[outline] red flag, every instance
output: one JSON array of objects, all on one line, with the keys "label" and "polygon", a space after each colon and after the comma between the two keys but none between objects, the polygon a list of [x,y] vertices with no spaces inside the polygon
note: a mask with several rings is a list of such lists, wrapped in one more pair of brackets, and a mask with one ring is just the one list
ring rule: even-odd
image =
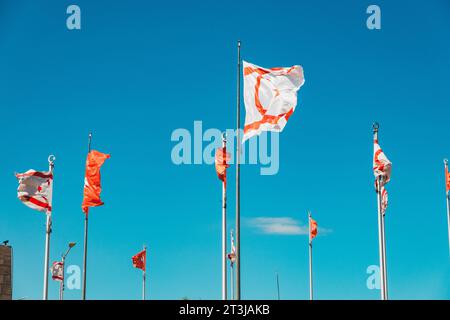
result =
[{"label": "red flag", "polygon": [[446,170],[446,190],[447,192],[450,191],[450,172],[447,172]]},{"label": "red flag", "polygon": [[316,221],[310,217],[310,241],[311,241],[317,236],[318,230],[318,226]]},{"label": "red flag", "polygon": [[83,212],[87,214],[90,207],[100,206],[104,204],[100,198],[101,188],[101,184],[100,169],[106,159],[110,158],[110,154],[105,154],[94,150],[88,153],[86,164],[85,180],[84,189],[84,195],[82,204],[82,208]]},{"label": "red flag", "polygon": [[226,147],[222,147],[224,148],[219,148],[216,150],[215,159],[215,165],[217,174],[220,180],[221,180],[226,183],[226,170],[229,166],[228,162],[230,161],[230,153],[226,152]]},{"label": "red flag", "polygon": [[140,269],[144,271],[146,270],[146,250],[144,250],[132,257],[132,258],[133,267]]}]

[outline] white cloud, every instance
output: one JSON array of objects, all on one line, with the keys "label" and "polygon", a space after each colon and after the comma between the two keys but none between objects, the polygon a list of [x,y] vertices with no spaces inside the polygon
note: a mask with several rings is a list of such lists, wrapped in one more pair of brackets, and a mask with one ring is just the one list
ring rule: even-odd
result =
[{"label": "white cloud", "polygon": [[[309,229],[307,224],[303,225],[297,220],[290,217],[258,217],[254,218],[251,218],[247,220],[249,226],[256,229],[260,232],[265,234],[284,235],[308,235]],[[332,231],[328,229],[324,229],[319,227],[319,234],[326,234]]]},{"label": "white cloud", "polygon": [[253,227],[263,233],[268,234],[293,235],[308,235],[308,228],[306,225],[302,225],[296,220],[292,218],[288,217],[281,217],[277,218],[271,217],[259,217],[255,218],[249,219],[249,226]]}]

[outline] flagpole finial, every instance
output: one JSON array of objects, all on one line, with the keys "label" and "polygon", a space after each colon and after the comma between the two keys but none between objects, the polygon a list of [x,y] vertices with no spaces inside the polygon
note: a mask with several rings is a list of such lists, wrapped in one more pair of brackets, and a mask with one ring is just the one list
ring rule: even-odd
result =
[{"label": "flagpole finial", "polygon": [[222,141],[224,142],[228,141],[226,139],[226,132],[223,132],[222,135]]},{"label": "flagpole finial", "polygon": [[447,165],[448,163],[448,159],[445,158],[444,160],[444,164]]},{"label": "flagpole finial", "polygon": [[378,132],[379,127],[379,123],[378,122],[374,122],[373,125],[373,130],[374,132]]},{"label": "flagpole finial", "polygon": [[55,160],[56,160],[56,157],[54,155],[50,155],[48,158],[48,161],[50,165],[53,165]]},{"label": "flagpole finial", "polygon": [[241,40],[237,40],[239,41],[236,43],[238,43],[238,47],[242,46],[241,45]]}]

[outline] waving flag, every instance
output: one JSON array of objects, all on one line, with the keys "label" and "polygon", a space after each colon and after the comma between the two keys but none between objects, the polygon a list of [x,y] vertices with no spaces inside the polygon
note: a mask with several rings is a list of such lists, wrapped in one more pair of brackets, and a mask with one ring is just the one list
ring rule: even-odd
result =
[{"label": "waving flag", "polygon": [[244,99],[246,112],[245,121],[243,142],[251,137],[259,134],[263,131],[270,131],[281,132],[295,109],[297,104],[297,92],[304,83],[303,67],[297,65],[286,68],[263,68],[253,64],[243,61],[244,67],[243,71],[244,77]]},{"label": "waving flag", "polygon": [[382,213],[384,216],[388,205],[388,194],[386,190],[383,185],[381,192],[381,197],[382,195],[381,206]]},{"label": "waving flag", "polygon": [[64,264],[61,262],[54,262],[51,268],[52,279],[56,281],[64,281]]},{"label": "waving flag", "polygon": [[447,192],[450,191],[450,171],[449,173],[446,169],[445,175],[446,181],[446,190]]},{"label": "waving flag", "polygon": [[140,269],[144,271],[146,270],[146,250],[144,250],[140,252],[132,257],[132,261],[133,267]]},{"label": "waving flag", "polygon": [[374,140],[374,153],[373,166],[374,174],[376,179],[381,176],[382,178],[382,186],[390,181],[391,171],[392,164],[391,163],[386,156],[379,145],[377,140]]},{"label": "waving flag", "polygon": [[16,174],[17,179],[19,180],[18,197],[25,205],[33,209],[50,214],[52,209],[52,197],[53,175],[52,170],[47,172],[41,172],[33,170],[28,170],[27,172],[20,174]]},{"label": "waving flag", "polygon": [[[375,183],[376,191],[381,193],[381,206],[382,214],[384,215],[386,211],[388,204],[388,194],[384,186],[384,185],[390,181],[391,174],[392,164],[388,159],[382,150],[378,143],[378,140],[374,140],[374,153],[373,166],[374,174],[376,179]],[[380,185],[378,186],[379,177],[381,177],[380,181]]]},{"label": "waving flag", "polygon": [[85,180],[84,189],[84,195],[82,204],[82,208],[83,212],[87,214],[90,207],[100,206],[104,204],[100,198],[101,188],[101,184],[100,169],[106,159],[110,158],[110,154],[105,154],[94,150],[88,153],[86,164]]},{"label": "waving flag", "polygon": [[216,149],[215,157],[215,166],[217,174],[220,180],[226,182],[226,170],[229,166],[230,156],[231,155],[227,152],[225,147],[221,148]]},{"label": "waving flag", "polygon": [[231,254],[230,252],[227,256],[230,261],[231,266],[233,266],[236,260],[236,250],[234,241],[234,237],[232,233],[231,235]]},{"label": "waving flag", "polygon": [[318,227],[317,223],[314,219],[310,218],[310,241],[312,241],[317,235],[318,231]]}]

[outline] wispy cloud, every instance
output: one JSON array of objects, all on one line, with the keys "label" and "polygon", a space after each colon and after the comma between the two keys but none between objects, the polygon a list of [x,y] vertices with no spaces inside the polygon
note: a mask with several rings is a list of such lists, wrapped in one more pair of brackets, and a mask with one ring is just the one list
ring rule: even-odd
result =
[{"label": "wispy cloud", "polygon": [[[308,235],[308,225],[304,224],[297,220],[293,218],[289,217],[258,217],[247,219],[247,224],[251,227],[262,233],[266,234],[283,235]],[[319,234],[325,234],[331,232],[331,230],[322,228],[319,227]]]},{"label": "wispy cloud", "polygon": [[306,225],[302,225],[296,220],[292,218],[288,217],[258,217],[256,218],[252,218],[248,220],[248,224],[252,227],[263,233],[268,234],[293,235],[308,235],[308,228]]}]

